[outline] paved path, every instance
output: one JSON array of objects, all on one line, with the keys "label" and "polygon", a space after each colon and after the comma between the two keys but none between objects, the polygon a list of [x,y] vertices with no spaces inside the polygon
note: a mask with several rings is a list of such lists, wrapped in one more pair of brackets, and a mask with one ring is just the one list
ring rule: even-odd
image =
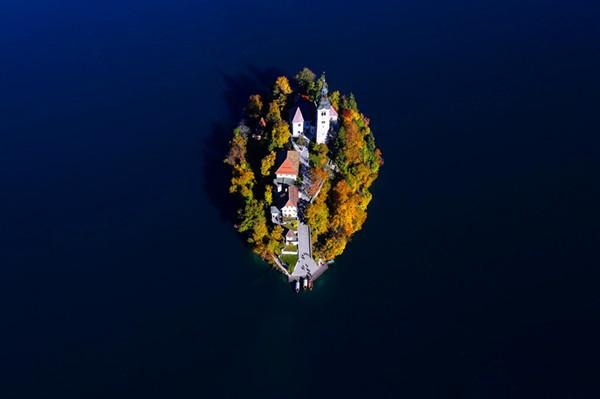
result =
[{"label": "paved path", "polygon": [[[310,233],[310,228],[305,223],[299,222],[298,229],[298,261],[290,278],[294,280],[302,277],[311,276],[316,275],[320,268],[312,257],[312,253]],[[319,275],[323,272],[318,273]]]},{"label": "paved path", "polygon": [[[307,146],[300,146],[296,144],[296,143],[292,141],[292,146],[293,144],[294,149],[300,153],[300,163],[308,167],[309,165],[309,151]],[[307,141],[309,140],[305,138]]]},{"label": "paved path", "polygon": [[[327,269],[327,265],[318,265],[312,257],[312,252],[310,228],[305,223],[299,222],[298,229],[298,260],[293,272],[289,277],[290,282],[307,276],[314,280],[320,276]],[[307,202],[311,200],[306,194],[311,185],[310,177],[308,172],[309,168],[309,152],[307,146],[299,146],[293,142],[294,149],[300,152],[301,173],[303,174],[303,182],[301,190],[301,198]]]}]

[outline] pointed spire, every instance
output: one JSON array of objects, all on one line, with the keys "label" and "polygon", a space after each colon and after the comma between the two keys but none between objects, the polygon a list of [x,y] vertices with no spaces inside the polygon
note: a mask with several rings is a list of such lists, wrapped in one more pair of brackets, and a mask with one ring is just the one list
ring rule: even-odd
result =
[{"label": "pointed spire", "polygon": [[301,111],[300,107],[298,106],[295,113],[294,114],[293,118],[292,123],[300,123],[304,122],[304,118]]},{"label": "pointed spire", "polygon": [[322,86],[319,104],[317,109],[330,108],[330,103],[328,99],[328,87],[325,76],[325,74],[323,71],[321,78],[322,82]]},{"label": "pointed spire", "polygon": [[323,72],[321,77],[323,84],[321,91],[321,96],[326,97],[327,97],[328,93],[328,86],[326,80],[325,72]]}]

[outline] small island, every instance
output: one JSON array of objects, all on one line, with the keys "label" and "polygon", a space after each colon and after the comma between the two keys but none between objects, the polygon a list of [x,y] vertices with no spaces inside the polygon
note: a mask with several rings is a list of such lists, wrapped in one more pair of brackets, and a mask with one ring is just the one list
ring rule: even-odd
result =
[{"label": "small island", "polygon": [[376,146],[369,119],[360,112],[354,94],[344,95],[337,90],[330,93],[324,73],[319,79],[309,68],[304,68],[294,78],[294,87],[286,76],[276,78],[271,93],[250,95],[244,111],[244,116],[233,133],[225,163],[230,166],[232,175],[229,190],[239,201],[236,229],[246,237],[254,252],[285,275],[296,291],[312,288],[312,284],[345,249],[353,234],[360,230],[367,217],[367,207],[372,199],[369,189],[378,176],[383,160],[381,152]]}]

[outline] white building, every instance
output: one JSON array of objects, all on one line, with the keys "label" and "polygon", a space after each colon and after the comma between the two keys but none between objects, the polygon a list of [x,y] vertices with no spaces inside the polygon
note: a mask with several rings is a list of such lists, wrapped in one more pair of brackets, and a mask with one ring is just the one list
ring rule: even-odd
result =
[{"label": "white building", "polygon": [[280,203],[281,205],[281,212],[284,218],[289,218],[296,219],[298,214],[298,207],[297,209],[298,201],[298,187],[294,185],[289,185],[291,186],[287,186],[287,192],[281,196],[282,200]]},{"label": "white building", "polygon": [[286,233],[285,238],[286,245],[293,245],[297,246],[298,244],[298,236],[297,231],[291,230],[291,229]]},{"label": "white building", "polygon": [[310,102],[306,96],[298,96],[294,106],[290,109],[289,118],[292,132],[292,137],[296,138],[303,135],[313,141],[316,134],[316,142],[320,144],[327,142],[330,129],[338,120],[338,114],[331,104],[328,98],[328,85],[323,74],[323,85],[319,99],[317,104]]},{"label": "white building", "polygon": [[292,120],[292,137],[298,137],[304,132],[305,126],[305,120],[302,114],[301,109],[298,105],[297,107]]},{"label": "white building", "polygon": [[314,129],[316,110],[315,104],[309,101],[304,96],[298,96],[293,107],[290,110],[289,116],[292,133],[292,137],[296,138],[302,135],[311,136],[314,134]]},{"label": "white building", "polygon": [[317,108],[316,123],[316,141],[319,145],[327,142],[330,129],[333,121],[337,123],[338,115],[334,108],[331,105],[328,98],[328,87],[323,74],[323,86],[321,92],[321,94]]}]

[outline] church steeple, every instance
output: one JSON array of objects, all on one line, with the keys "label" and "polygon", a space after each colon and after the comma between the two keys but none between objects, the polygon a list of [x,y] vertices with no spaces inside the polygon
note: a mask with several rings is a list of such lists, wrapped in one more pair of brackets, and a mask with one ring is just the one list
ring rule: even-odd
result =
[{"label": "church steeple", "polygon": [[322,83],[321,93],[319,102],[318,109],[328,109],[331,107],[330,103],[328,99],[328,87],[325,76],[325,75],[324,71],[321,77]]},{"label": "church steeple", "polygon": [[327,97],[328,93],[328,86],[326,81],[325,72],[323,72],[321,78],[323,83],[321,91],[321,96],[323,97]]},{"label": "church steeple", "polygon": [[321,144],[328,142],[327,141],[330,128],[331,118],[331,112],[332,108],[328,98],[328,88],[324,72],[320,79],[322,85],[319,102],[317,109],[316,143]]}]

